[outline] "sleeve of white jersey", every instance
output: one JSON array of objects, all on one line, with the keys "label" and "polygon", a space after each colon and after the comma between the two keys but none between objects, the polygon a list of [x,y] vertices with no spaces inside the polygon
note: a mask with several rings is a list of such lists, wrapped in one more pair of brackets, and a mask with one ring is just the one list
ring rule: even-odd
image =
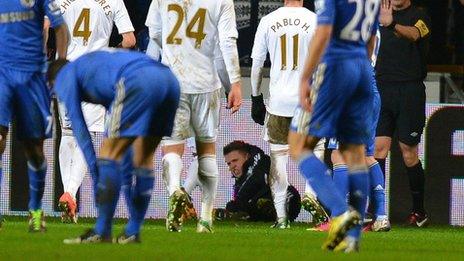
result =
[{"label": "sleeve of white jersey", "polygon": [[255,36],[252,52],[251,57],[254,60],[262,61],[264,64],[268,50],[268,41],[266,21],[265,17],[263,17],[260,22],[257,29]]},{"label": "sleeve of white jersey", "polygon": [[145,24],[149,29],[149,34],[150,38],[155,40],[159,45],[163,42],[161,40],[162,32],[162,25],[161,16],[159,11],[160,5],[158,1],[159,0],[153,0],[151,4],[150,5]]},{"label": "sleeve of white jersey", "polygon": [[123,0],[116,0],[115,8],[114,13],[115,11],[114,17],[114,21],[120,35],[121,34],[135,31],[129,16],[128,12],[124,3]]},{"label": "sleeve of white jersey", "polygon": [[256,32],[251,56],[253,60],[252,62],[251,75],[252,96],[258,96],[261,94],[262,72],[264,64],[268,50],[268,44],[267,25],[265,17],[261,19],[261,20],[258,26],[257,32]]},{"label": "sleeve of white jersey", "polygon": [[234,5],[232,0],[222,0],[220,4],[220,12],[219,16],[218,27],[219,43],[220,49],[223,55],[224,61],[229,77],[231,83],[239,82],[241,78],[240,73],[239,59],[236,41],[238,37],[238,32],[236,26],[236,21],[235,14]]}]

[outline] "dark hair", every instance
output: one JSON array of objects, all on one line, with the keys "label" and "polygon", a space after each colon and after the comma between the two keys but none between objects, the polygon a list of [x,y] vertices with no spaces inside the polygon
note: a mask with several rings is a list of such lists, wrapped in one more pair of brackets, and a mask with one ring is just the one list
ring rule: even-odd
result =
[{"label": "dark hair", "polygon": [[69,61],[65,59],[57,59],[49,64],[47,74],[47,80],[50,82],[55,80],[59,72],[62,68],[64,66],[68,63],[69,63]]},{"label": "dark hair", "polygon": [[235,140],[228,144],[223,148],[223,155],[226,155],[232,152],[233,151],[239,151],[245,153],[249,153],[249,150],[250,144],[240,140]]}]

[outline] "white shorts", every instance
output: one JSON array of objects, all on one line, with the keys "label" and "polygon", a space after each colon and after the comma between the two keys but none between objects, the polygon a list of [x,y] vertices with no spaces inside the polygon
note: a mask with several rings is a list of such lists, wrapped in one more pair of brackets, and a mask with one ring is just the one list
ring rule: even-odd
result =
[{"label": "white shorts", "polygon": [[[101,105],[84,102],[82,102],[81,107],[84,117],[87,126],[90,132],[104,132],[105,120],[105,115],[106,111],[104,107]],[[59,103],[58,109],[60,122],[63,132],[69,135],[72,131],[71,121],[67,115],[65,106],[63,104]]]},{"label": "white shorts", "polygon": [[187,138],[192,137],[201,142],[208,143],[216,142],[219,125],[220,105],[220,89],[211,92],[198,94],[189,94],[181,93],[179,104],[176,114],[173,131],[171,137],[165,137],[163,141],[163,145],[169,145],[183,143]]}]

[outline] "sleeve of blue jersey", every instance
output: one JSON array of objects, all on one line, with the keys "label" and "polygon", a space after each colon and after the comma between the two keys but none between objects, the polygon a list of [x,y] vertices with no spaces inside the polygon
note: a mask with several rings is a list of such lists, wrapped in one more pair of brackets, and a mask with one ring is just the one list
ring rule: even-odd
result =
[{"label": "sleeve of blue jersey", "polygon": [[52,27],[56,27],[61,25],[61,24],[65,23],[63,17],[62,17],[59,5],[54,1],[56,0],[44,0],[43,3],[43,8],[45,11],[46,16],[47,16],[50,21]]},{"label": "sleeve of blue jersey", "polygon": [[81,102],[82,100],[79,93],[77,81],[75,73],[72,67],[69,64],[61,70],[55,82],[55,92],[58,98],[58,101],[64,104],[71,122],[74,135],[88,165],[89,171],[92,175],[97,173],[96,160],[96,156],[91,137],[86,124],[81,107]]},{"label": "sleeve of blue jersey", "polygon": [[315,7],[317,15],[317,24],[320,25],[332,25],[334,22],[335,14],[336,10],[335,6],[335,0],[316,0],[315,3]]}]

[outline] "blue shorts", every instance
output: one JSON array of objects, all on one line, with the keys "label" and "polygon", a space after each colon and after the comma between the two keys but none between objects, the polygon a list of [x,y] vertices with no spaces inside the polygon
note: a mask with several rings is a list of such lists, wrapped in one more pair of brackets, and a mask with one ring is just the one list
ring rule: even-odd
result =
[{"label": "blue shorts", "polygon": [[314,105],[311,118],[309,125],[309,135],[321,138],[326,137],[335,137],[340,143],[349,144],[367,144],[370,134],[370,127],[372,119],[373,94],[372,83],[372,66],[366,58],[353,58],[351,59],[338,60],[320,64],[316,73],[313,78],[312,91]]},{"label": "blue shorts", "polygon": [[108,138],[129,137],[157,137],[170,136],[172,132],[175,117],[180,95],[180,88],[177,79],[167,67],[159,67],[152,66],[148,67],[140,68],[133,72],[123,74],[116,87],[116,92],[115,97],[108,111],[105,134]]},{"label": "blue shorts", "polygon": [[[371,157],[369,156],[374,156],[375,150],[375,145],[376,129],[379,117],[380,107],[380,96],[378,92],[374,92],[374,103],[372,119],[371,131],[370,136],[366,145],[366,156]],[[333,150],[338,150],[339,148],[339,144],[336,138],[330,138],[328,144],[327,143],[327,148]]]},{"label": "blue shorts", "polygon": [[27,139],[43,139],[51,136],[52,123],[52,119],[50,111],[50,104],[51,100],[49,91],[47,87],[44,74],[40,72],[26,72],[0,67],[0,126],[8,127],[13,117],[17,120],[17,131],[18,139],[22,140]]}]

